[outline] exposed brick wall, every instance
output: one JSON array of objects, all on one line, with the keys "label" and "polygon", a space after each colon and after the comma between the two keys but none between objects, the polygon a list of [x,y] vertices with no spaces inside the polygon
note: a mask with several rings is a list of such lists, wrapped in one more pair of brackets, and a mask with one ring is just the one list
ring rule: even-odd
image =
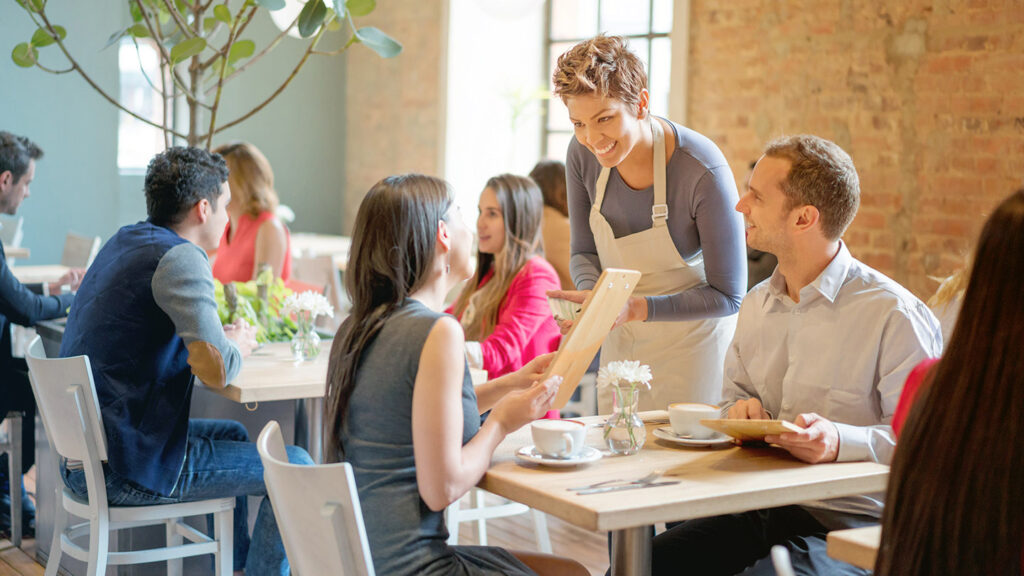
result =
[{"label": "exposed brick wall", "polygon": [[857,217],[845,237],[854,255],[904,284],[919,296],[928,298],[937,286],[928,276],[945,276],[960,265],[984,219],[998,201],[1021,185],[1024,174],[1024,0],[927,1],[775,0],[692,0],[687,123],[721,145],[739,181],[746,179],[748,161],[756,159],[767,140],[783,134],[812,133],[834,140],[851,154],[861,177],[862,203]]},{"label": "exposed brick wall", "polygon": [[[403,44],[404,50],[397,58],[384,60],[373,54],[361,53],[346,60],[346,126],[344,231],[350,234],[359,205],[369,188],[383,177],[399,173],[414,172],[436,175],[443,174],[442,150],[444,142],[443,70],[445,59],[445,0],[395,0],[380,3],[374,13],[359,21],[359,26],[376,26]],[[369,52],[368,48],[356,45],[350,49],[354,52]]]}]

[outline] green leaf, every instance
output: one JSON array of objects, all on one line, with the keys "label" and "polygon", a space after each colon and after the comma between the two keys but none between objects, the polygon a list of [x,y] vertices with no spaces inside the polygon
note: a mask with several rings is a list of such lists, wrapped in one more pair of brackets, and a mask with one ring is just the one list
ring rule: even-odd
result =
[{"label": "green leaf", "polygon": [[208,33],[215,28],[218,24],[218,19],[211,17],[205,17],[203,23],[203,27],[204,31]]},{"label": "green leaf", "polygon": [[129,5],[129,10],[132,17],[133,21],[137,23],[143,21],[143,15],[139,7],[136,3],[132,2]]},{"label": "green leaf", "polygon": [[345,0],[330,0],[330,4],[333,12],[338,15],[338,19],[344,19],[347,14],[347,9],[345,5],[346,4]]},{"label": "green leaf", "polygon": [[308,0],[299,15],[298,26],[299,33],[302,38],[307,38],[313,35],[323,22],[328,10],[321,0]]},{"label": "green leaf", "polygon": [[35,47],[28,43],[23,42],[15,46],[11,55],[12,59],[17,66],[25,68],[29,68],[34,66],[38,57],[38,51]]},{"label": "green leaf", "polygon": [[[31,44],[37,47],[42,47],[50,45],[54,43],[55,39],[47,29],[43,28],[38,28],[32,37]],[[54,26],[53,28],[60,40],[63,40],[67,34],[65,28],[61,26]]]},{"label": "green leaf", "polygon": [[285,0],[256,0],[259,4],[265,8],[270,11],[275,11],[284,8],[286,4]]},{"label": "green leaf", "polygon": [[384,58],[391,58],[400,54],[403,48],[402,45],[377,28],[375,27],[365,27],[357,30],[355,34],[362,43],[373,50]]},{"label": "green leaf", "polygon": [[[365,16],[373,12],[376,7],[376,0],[345,0],[345,5],[352,16],[357,17]],[[334,1],[338,4],[338,0]]]},{"label": "green leaf", "polygon": [[225,24],[230,25],[232,21],[230,11],[226,5],[218,5],[214,7],[214,17],[218,20],[225,23]]},{"label": "green leaf", "polygon": [[121,38],[127,33],[127,28],[125,28],[115,32],[111,34],[103,48],[104,49],[108,48],[113,45],[118,43]]},{"label": "green leaf", "polygon": [[170,55],[172,63],[176,64],[201,53],[206,48],[206,39],[199,37],[194,37],[183,41],[174,46],[171,50]]},{"label": "green leaf", "polygon": [[328,31],[337,31],[341,29],[343,25],[341,19],[337,18],[332,18],[327,22],[326,27]]},{"label": "green leaf", "polygon": [[251,40],[241,40],[235,42],[231,47],[229,51],[228,60],[229,65],[233,64],[242,59],[251,57],[255,50],[255,43]]},{"label": "green leaf", "polygon": [[151,36],[148,29],[145,24],[138,23],[128,28],[126,32],[130,35],[136,38],[145,38]]},{"label": "green leaf", "polygon": [[34,12],[41,12],[45,6],[46,2],[45,0],[26,0],[25,4],[28,9]]}]

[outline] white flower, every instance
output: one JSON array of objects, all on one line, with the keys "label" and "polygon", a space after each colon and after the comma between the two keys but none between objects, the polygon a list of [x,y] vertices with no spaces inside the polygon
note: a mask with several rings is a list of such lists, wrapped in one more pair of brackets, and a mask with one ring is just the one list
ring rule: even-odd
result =
[{"label": "white flower", "polygon": [[311,317],[315,319],[318,315],[334,316],[334,311],[326,297],[319,293],[314,291],[306,291],[301,293],[294,293],[288,296],[284,301],[282,310],[284,314],[289,314],[301,312],[309,312]]},{"label": "white flower", "polygon": [[597,377],[597,384],[602,387],[611,385],[617,386],[621,383],[629,383],[635,385],[642,385],[649,389],[652,376],[649,365],[642,365],[637,361],[619,361],[611,362],[600,368]]}]

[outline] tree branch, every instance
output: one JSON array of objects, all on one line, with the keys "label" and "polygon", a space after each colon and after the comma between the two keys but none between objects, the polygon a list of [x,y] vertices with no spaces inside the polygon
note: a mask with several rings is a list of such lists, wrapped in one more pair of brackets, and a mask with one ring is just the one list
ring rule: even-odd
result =
[{"label": "tree branch", "polygon": [[163,36],[158,23],[155,27],[141,1],[142,0],[134,0],[141,13],[147,29],[154,40],[161,55],[162,60],[168,62],[172,80],[179,89],[188,94],[189,92],[184,85],[184,81],[177,73],[172,63],[169,53],[163,43]]},{"label": "tree branch", "polygon": [[[141,53],[137,39],[133,36],[131,36],[132,41],[136,49],[137,57],[139,65],[139,68],[150,87],[155,91],[160,94],[163,100],[167,98],[162,88],[157,88],[151,79],[143,66]],[[162,80],[160,84],[164,84]]]},{"label": "tree branch", "polygon": [[[54,38],[55,42],[62,52],[72,65],[72,69],[77,71],[87,83],[105,99],[117,108],[144,123],[151,126],[161,129],[167,128],[157,124],[145,118],[130,110],[109,95],[98,85],[94,82],[91,78],[79,65],[70,53],[46,16],[45,7],[39,11],[39,14],[45,24],[46,28]],[[184,137],[184,136],[172,130],[173,135]]]},{"label": "tree branch", "polygon": [[[217,89],[215,98],[211,110],[211,114],[207,139],[207,151],[211,148],[216,124],[217,114],[222,93],[225,71],[227,70],[230,48],[245,27],[245,24],[241,24],[241,17],[245,9],[244,4],[235,17],[227,41],[221,49],[221,64],[218,73]],[[248,16],[252,17],[252,10]]]},{"label": "tree branch", "polygon": [[[290,30],[297,24],[298,16],[291,24],[279,33],[263,50],[253,57],[248,60],[248,61],[225,78],[224,82],[227,83],[259,60],[266,54],[280,43],[287,33]],[[204,92],[208,93],[216,88],[216,86],[212,86]]]},{"label": "tree branch", "polygon": [[195,37],[196,34],[189,28],[186,21],[184,20],[174,4],[173,0],[163,0],[163,3],[170,13],[171,16],[174,20],[178,27],[186,37]]},{"label": "tree branch", "polygon": [[264,101],[251,110],[240,117],[217,128],[214,133],[218,133],[227,129],[244,121],[258,112],[280,95],[295,77],[314,50],[317,44],[326,30],[326,25],[321,27],[298,63],[284,82],[279,88]]}]

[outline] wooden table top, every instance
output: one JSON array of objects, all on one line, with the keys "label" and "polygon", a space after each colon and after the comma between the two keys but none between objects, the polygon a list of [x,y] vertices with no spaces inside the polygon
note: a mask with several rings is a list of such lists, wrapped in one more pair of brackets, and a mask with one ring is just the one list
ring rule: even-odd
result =
[{"label": "wooden table top", "polygon": [[[607,452],[600,427],[588,430],[587,445],[602,449],[606,456],[596,462],[569,468],[552,468],[517,460],[515,450],[532,444],[529,425],[510,434],[495,451],[491,466],[478,486],[483,489],[553,515],[582,528],[595,531],[614,530],[700,517],[711,516],[885,490],[889,467],[871,462],[840,463],[809,465],[797,460],[780,448],[764,447],[688,448],[657,439],[650,432],[667,423],[649,423],[646,443],[638,455],[612,456]],[[612,479],[635,480],[654,470],[664,470],[665,480],[681,480],[676,485],[581,496],[566,489]],[[655,416],[667,418],[665,411],[641,413],[645,420]],[[603,422],[603,416],[580,419],[589,423]]]},{"label": "wooden table top", "polygon": [[30,249],[23,247],[9,247],[5,245],[3,248],[5,253],[5,257],[9,259],[28,259],[30,256]]},{"label": "wooden table top", "polygon": [[880,543],[882,529],[880,525],[859,528],[833,531],[827,534],[827,554],[831,557],[864,569],[873,570]]},{"label": "wooden table top", "polygon": [[9,269],[22,284],[42,283],[57,282],[70,268],[62,265],[23,265],[19,264]]},{"label": "wooden table top", "polygon": [[[231,400],[242,403],[310,398],[322,398],[326,392],[326,382],[329,359],[330,341],[324,341],[322,345],[321,352],[314,361],[296,362],[291,353],[290,342],[269,343],[245,359],[238,377],[224,388],[207,387],[212,391]],[[486,372],[478,370],[471,370],[474,384],[478,384],[486,380]]]}]

